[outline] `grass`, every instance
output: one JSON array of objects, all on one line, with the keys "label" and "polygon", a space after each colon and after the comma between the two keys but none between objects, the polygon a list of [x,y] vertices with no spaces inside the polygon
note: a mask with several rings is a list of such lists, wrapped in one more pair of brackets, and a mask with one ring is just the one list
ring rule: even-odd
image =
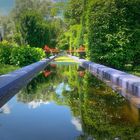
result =
[{"label": "grass", "polygon": [[132,73],[132,74],[140,77],[140,72],[134,71],[130,73]]},{"label": "grass", "polygon": [[77,62],[72,59],[66,56],[61,56],[63,57],[59,57],[54,60],[57,62]]},{"label": "grass", "polygon": [[133,71],[129,72],[132,74],[140,77],[140,66],[136,67]]},{"label": "grass", "polygon": [[2,75],[13,71],[19,68],[18,66],[9,65],[1,64],[0,65],[0,75]]}]

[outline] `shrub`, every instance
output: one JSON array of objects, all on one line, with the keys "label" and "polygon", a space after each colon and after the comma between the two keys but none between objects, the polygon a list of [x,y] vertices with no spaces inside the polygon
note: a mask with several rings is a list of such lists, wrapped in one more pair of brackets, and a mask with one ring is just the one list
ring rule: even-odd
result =
[{"label": "shrub", "polygon": [[45,53],[42,49],[38,48],[32,48],[28,46],[20,47],[15,44],[11,44],[5,41],[4,40],[1,44],[0,42],[0,63],[3,64],[10,64],[20,66],[25,66],[38,61],[45,57]]},{"label": "shrub", "polygon": [[3,43],[0,43],[0,63],[3,64],[10,64],[10,57],[12,49],[11,45],[7,42],[4,41]]},{"label": "shrub", "polygon": [[25,12],[21,15],[20,24],[21,35],[25,42],[27,43],[32,47],[37,47],[35,46],[42,48],[46,43],[47,45],[50,39],[49,38],[50,31],[47,23],[40,14],[35,11],[28,11],[26,12]]},{"label": "shrub", "polygon": [[38,61],[45,57],[45,54],[42,49],[38,48],[24,47],[15,47],[12,49],[11,58],[11,64],[21,66],[25,66]]},{"label": "shrub", "polygon": [[88,51],[89,49],[88,55],[90,59],[90,60],[110,66],[116,68],[121,69],[125,69],[125,64],[139,64],[140,47],[139,46],[139,37],[140,29],[139,31],[140,23],[140,10],[139,5],[140,7],[140,1],[138,0],[107,0],[109,1],[103,0],[96,0],[90,2],[88,12],[88,42],[89,46]]}]

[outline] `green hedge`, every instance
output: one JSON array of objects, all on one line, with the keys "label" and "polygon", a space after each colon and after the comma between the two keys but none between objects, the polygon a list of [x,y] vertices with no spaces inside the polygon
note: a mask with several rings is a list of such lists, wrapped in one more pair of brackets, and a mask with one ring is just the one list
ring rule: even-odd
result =
[{"label": "green hedge", "polygon": [[139,30],[140,24],[140,1],[138,0],[94,0],[89,3],[88,14],[87,19],[88,17],[88,42],[89,46],[88,51],[89,49],[88,55],[90,59],[90,60],[110,66],[116,68],[121,69],[125,69],[125,65],[128,64],[135,65],[139,65],[140,63],[140,39],[138,39],[140,34],[140,28]]},{"label": "green hedge", "polygon": [[22,47],[7,44],[0,43],[0,63],[3,64],[10,64],[20,66],[25,66],[38,61],[44,58],[45,58],[45,54],[43,50],[39,48],[34,48],[26,46]]},{"label": "green hedge", "polygon": [[1,46],[0,44],[0,63],[3,64],[10,64],[10,57],[12,49],[10,46]]},{"label": "green hedge", "polygon": [[21,66],[25,66],[38,61],[44,58],[45,56],[44,51],[43,53],[42,49],[38,48],[24,47],[15,47],[12,49],[11,56],[10,55],[11,59],[10,60],[11,64]]},{"label": "green hedge", "polygon": [[4,41],[0,43],[0,63],[3,64],[10,64],[10,58],[13,46],[17,46],[15,44],[11,44],[6,41]]}]

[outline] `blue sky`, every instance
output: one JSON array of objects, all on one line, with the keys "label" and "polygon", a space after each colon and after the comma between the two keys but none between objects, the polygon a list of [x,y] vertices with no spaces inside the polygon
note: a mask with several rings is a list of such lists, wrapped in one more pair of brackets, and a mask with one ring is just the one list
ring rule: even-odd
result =
[{"label": "blue sky", "polygon": [[0,0],[0,14],[5,15],[7,15],[12,8],[13,8],[14,4],[14,1],[16,0]]},{"label": "blue sky", "polygon": [[[7,15],[14,6],[14,4],[15,0],[0,0],[0,15]],[[68,1],[66,0],[51,0],[54,1]]]}]

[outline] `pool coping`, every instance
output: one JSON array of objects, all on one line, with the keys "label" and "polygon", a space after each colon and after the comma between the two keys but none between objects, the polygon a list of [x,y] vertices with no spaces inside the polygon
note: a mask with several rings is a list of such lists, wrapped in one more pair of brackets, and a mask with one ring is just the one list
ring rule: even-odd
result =
[{"label": "pool coping", "polygon": [[47,59],[47,58],[40,61],[24,67],[20,69],[14,71],[7,74],[3,75],[0,76],[0,107],[1,107],[8,101],[18,92],[30,82],[37,74],[38,73],[44,69],[50,62],[54,60],[57,56],[53,56],[55,57],[51,57]]},{"label": "pool coping", "polygon": [[114,90],[121,94],[123,96],[134,104],[139,108],[140,108],[140,77],[136,76],[133,75],[119,70],[115,69],[99,64],[83,59],[81,59],[75,56],[68,55],[68,56],[76,61],[80,62],[81,66],[88,70],[91,74],[95,76],[99,79],[104,82]]}]

